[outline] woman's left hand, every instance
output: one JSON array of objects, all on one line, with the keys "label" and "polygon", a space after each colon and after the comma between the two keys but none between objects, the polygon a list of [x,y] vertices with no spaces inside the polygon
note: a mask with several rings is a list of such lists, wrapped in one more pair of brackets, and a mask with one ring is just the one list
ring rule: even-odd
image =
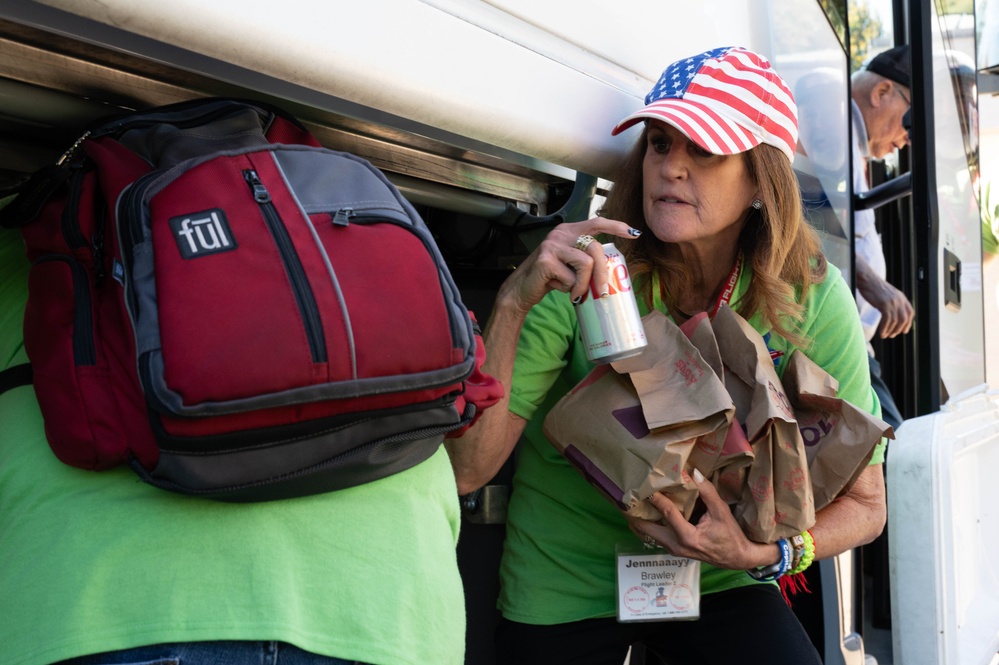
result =
[{"label": "woman's left hand", "polygon": [[716,488],[695,469],[693,477],[707,510],[695,524],[689,523],[669,498],[657,492],[648,499],[664,516],[663,524],[640,519],[631,520],[631,528],[641,537],[648,535],[671,554],[701,561],[723,569],[746,569],[773,564],[780,555],[776,546],[756,543],[748,539],[732,514],[730,506],[720,497]]}]

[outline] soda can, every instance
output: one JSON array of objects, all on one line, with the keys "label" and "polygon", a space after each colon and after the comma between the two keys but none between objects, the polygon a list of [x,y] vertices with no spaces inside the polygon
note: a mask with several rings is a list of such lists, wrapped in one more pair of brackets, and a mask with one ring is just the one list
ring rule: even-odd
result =
[{"label": "soda can", "polygon": [[608,271],[608,295],[600,298],[591,279],[589,292],[575,308],[580,325],[584,345],[588,359],[595,363],[608,363],[640,354],[648,344],[639,312],[628,269],[622,255],[613,243],[604,243],[603,247]]}]

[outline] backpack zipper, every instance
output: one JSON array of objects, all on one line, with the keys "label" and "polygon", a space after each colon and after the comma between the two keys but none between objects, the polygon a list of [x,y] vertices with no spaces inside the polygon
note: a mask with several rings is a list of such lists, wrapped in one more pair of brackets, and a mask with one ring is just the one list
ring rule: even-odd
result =
[{"label": "backpack zipper", "polygon": [[92,257],[94,264],[94,271],[95,285],[99,287],[102,283],[106,274],[104,263],[105,230],[107,222],[107,206],[102,196],[98,202],[95,212],[95,229],[91,239],[91,247],[93,251]]},{"label": "backpack zipper", "polygon": [[304,325],[313,362],[318,363],[328,362],[328,354],[317,303],[303,267],[286,228],[272,201],[269,193],[254,169],[246,169],[242,173],[274,239],[291,282],[293,291]]},{"label": "backpack zipper", "polygon": [[[389,208],[370,208],[359,211],[355,208],[345,207],[329,213],[333,224],[340,226],[347,226],[352,223],[390,223],[404,229],[416,237],[423,244],[428,255],[435,256],[435,248],[424,234],[408,218],[398,219],[399,211]],[[459,323],[450,305],[455,295],[451,293],[449,285],[445,282],[442,275],[438,272],[439,286],[446,305],[448,316],[450,333],[453,346],[464,346],[459,341],[462,337],[459,330]]]},{"label": "backpack zipper", "polygon": [[[138,178],[122,190],[116,205],[116,219],[126,221],[117,223],[117,231],[120,257],[124,274],[130,274],[132,270],[132,253],[137,242],[143,238],[142,223],[142,196],[149,183],[162,174],[156,170]],[[125,304],[133,323],[139,319],[139,305],[137,295],[130,279],[122,282],[125,287]]]},{"label": "backpack zipper", "polygon": [[71,250],[87,248],[91,250],[91,257],[96,286],[100,286],[105,275],[104,258],[104,240],[107,206],[99,190],[94,192],[93,213],[93,232],[89,238],[85,236],[80,224],[80,209],[84,180],[89,171],[83,163],[69,165],[77,170],[69,180],[66,204],[61,215],[61,230],[67,246]]},{"label": "backpack zipper", "polygon": [[71,272],[74,307],[72,342],[74,365],[78,367],[83,366],[95,366],[97,362],[96,345],[93,328],[93,304],[87,274],[82,265],[72,255],[52,254],[47,254],[36,259],[35,264],[57,261],[66,263]]},{"label": "backpack zipper", "polygon": [[196,127],[233,114],[249,109],[266,113],[272,115],[271,111],[247,104],[240,104],[234,105],[221,100],[217,106],[206,111],[201,108],[200,100],[193,100],[190,106],[193,114],[186,116],[178,116],[177,111],[142,114],[131,114],[118,120],[114,120],[90,131],[76,143],[82,143],[83,138],[97,138],[108,135],[119,139],[125,132],[137,129],[151,127],[162,124],[168,124],[179,129]]},{"label": "backpack zipper", "polygon": [[80,228],[78,221],[80,202],[82,195],[82,181],[87,173],[80,167],[71,177],[69,181],[66,204],[61,216],[61,230],[68,247],[72,249],[79,249],[89,245]]}]

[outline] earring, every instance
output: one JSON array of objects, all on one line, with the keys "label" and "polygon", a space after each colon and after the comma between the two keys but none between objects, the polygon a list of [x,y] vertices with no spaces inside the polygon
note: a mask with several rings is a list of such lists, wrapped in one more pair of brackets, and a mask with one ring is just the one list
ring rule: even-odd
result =
[{"label": "earring", "polygon": [[762,201],[758,199],[754,199],[754,200],[751,205],[755,210],[759,210],[761,209],[763,205]]}]

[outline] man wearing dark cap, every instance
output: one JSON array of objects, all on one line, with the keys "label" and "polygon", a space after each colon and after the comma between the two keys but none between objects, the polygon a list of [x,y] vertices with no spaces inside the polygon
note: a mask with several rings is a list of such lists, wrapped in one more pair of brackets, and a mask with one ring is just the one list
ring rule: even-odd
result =
[{"label": "man wearing dark cap", "polygon": [[[854,135],[853,156],[854,193],[868,191],[868,161],[881,159],[909,143],[908,133],[903,124],[903,116],[909,110],[911,74],[909,45],[902,45],[877,54],[864,68],[853,75],[851,85],[853,131]],[[855,214],[856,299],[868,345],[872,384],[882,404],[883,419],[897,429],[903,420],[882,376],[880,366],[870,342],[877,333],[882,338],[892,338],[909,332],[915,311],[908,297],[886,280],[886,264],[880,236],[876,228],[874,210],[859,210]]]}]

